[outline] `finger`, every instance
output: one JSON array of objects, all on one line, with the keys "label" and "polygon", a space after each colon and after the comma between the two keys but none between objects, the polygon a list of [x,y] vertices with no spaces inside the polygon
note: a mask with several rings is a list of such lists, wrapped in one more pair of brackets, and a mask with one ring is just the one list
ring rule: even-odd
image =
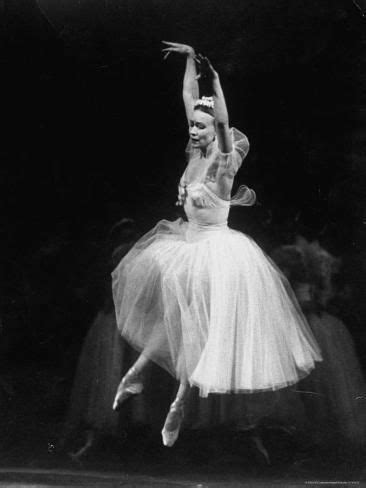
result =
[{"label": "finger", "polygon": [[170,54],[170,51],[169,51],[164,55],[163,60],[166,60]]},{"label": "finger", "polygon": [[199,75],[195,76],[195,80],[199,80],[200,79],[202,75],[201,74],[197,74]]},{"label": "finger", "polygon": [[213,69],[212,63],[210,61],[206,56],[205,59],[205,60],[210,68]]},{"label": "finger", "polygon": [[194,60],[199,64],[201,64],[201,60],[196,56],[195,55]]},{"label": "finger", "polygon": [[180,44],[172,42],[166,41],[160,41],[163,43],[171,46],[175,46],[176,47],[180,45]]},{"label": "finger", "polygon": [[205,64],[208,70],[212,72],[213,74],[215,71],[215,70],[208,58],[205,58]]},{"label": "finger", "polygon": [[171,47],[170,48],[166,48],[162,49],[162,52],[168,52],[166,51],[173,52],[178,52],[178,53],[180,52],[179,48]]}]

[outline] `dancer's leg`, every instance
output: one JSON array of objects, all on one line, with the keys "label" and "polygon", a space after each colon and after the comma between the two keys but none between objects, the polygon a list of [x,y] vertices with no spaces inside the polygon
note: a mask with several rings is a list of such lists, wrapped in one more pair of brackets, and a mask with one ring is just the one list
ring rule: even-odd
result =
[{"label": "dancer's leg", "polygon": [[129,371],[134,370],[135,374],[139,375],[149,362],[149,360],[144,353],[141,353],[140,355],[133,365],[130,369]]},{"label": "dancer's leg", "polygon": [[268,465],[271,465],[271,462],[269,454],[265,446],[264,446],[262,438],[259,433],[255,431],[251,436],[251,438],[259,452],[262,454],[265,460]]},{"label": "dancer's leg", "polygon": [[181,382],[175,399],[171,405],[162,432],[163,444],[168,447],[172,447],[178,437],[181,425],[183,420],[184,414],[184,404],[188,394],[189,390],[189,386],[187,382]]},{"label": "dancer's leg", "polygon": [[150,361],[149,357],[154,357],[161,348],[164,347],[167,340],[163,327],[156,327],[148,339],[142,352],[136,361],[123,378],[119,384],[113,406],[113,410],[117,410],[121,407],[122,403],[132,396],[141,393],[143,386],[140,374]]},{"label": "dancer's leg", "polygon": [[75,452],[70,452],[69,455],[73,461],[77,461],[80,462],[80,460],[90,449],[95,443],[97,439],[97,432],[92,429],[91,429],[87,431],[86,430],[86,435],[85,444],[79,449]]},{"label": "dancer's leg", "polygon": [[142,371],[146,366],[148,364],[149,360],[142,352],[137,360],[124,376],[119,384],[113,405],[113,410],[117,410],[121,407],[122,403],[132,396],[141,393],[143,389],[143,385],[140,376]]}]

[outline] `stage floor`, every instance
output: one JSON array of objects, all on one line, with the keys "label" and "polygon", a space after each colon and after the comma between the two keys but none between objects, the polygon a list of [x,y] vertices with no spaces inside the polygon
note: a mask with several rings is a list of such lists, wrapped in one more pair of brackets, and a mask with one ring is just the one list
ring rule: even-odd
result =
[{"label": "stage floor", "polygon": [[124,472],[103,472],[76,470],[59,470],[8,468],[10,469],[0,469],[0,488],[6,488],[68,488],[73,487],[110,488],[114,487],[119,488],[234,488],[259,487],[257,488],[281,487],[295,488],[307,486],[320,486],[324,487],[331,486],[366,486],[366,482],[345,480],[308,479],[298,480],[281,479],[263,480],[236,476],[235,480],[230,473],[217,476],[215,480],[208,476],[198,475],[194,473],[184,476],[184,480],[181,476],[175,477],[171,474],[162,477],[123,473]]}]

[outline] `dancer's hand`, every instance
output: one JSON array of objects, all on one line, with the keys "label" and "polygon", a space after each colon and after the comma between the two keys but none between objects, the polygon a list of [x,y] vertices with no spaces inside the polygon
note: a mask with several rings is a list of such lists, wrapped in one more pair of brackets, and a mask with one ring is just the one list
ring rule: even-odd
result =
[{"label": "dancer's hand", "polygon": [[161,51],[166,54],[164,56],[164,61],[168,57],[170,53],[174,52],[185,55],[189,56],[189,55],[194,57],[195,56],[195,52],[193,48],[191,46],[183,44],[165,41],[161,41],[168,46]]},{"label": "dancer's hand", "polygon": [[201,54],[197,54],[199,55],[195,56],[195,60],[199,67],[199,73],[196,78],[197,79],[204,78],[208,79],[212,81],[219,78],[218,74],[207,57],[206,57]]}]

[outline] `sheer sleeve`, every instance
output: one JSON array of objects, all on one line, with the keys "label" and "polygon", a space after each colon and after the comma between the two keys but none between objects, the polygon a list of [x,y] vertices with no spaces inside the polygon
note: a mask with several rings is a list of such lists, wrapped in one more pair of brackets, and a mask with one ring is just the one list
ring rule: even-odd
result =
[{"label": "sheer sleeve", "polygon": [[[230,153],[220,153],[225,169],[233,176],[236,174],[249,151],[249,142],[247,137],[243,133],[233,127],[231,130],[233,148]],[[256,200],[256,195],[255,191],[242,184],[238,189],[235,195],[231,198],[230,205],[233,206],[251,206],[255,204]]]},{"label": "sheer sleeve", "polygon": [[230,203],[231,206],[251,206],[255,204],[256,202],[256,194],[254,190],[244,185],[241,185],[238,189],[235,195],[231,198]]},{"label": "sheer sleeve", "polygon": [[232,146],[232,151],[229,153],[222,153],[220,150],[220,155],[226,168],[235,173],[237,172],[249,151],[249,142],[247,136],[235,128],[231,128]]},{"label": "sheer sleeve", "polygon": [[247,155],[249,151],[249,141],[246,135],[234,128],[231,129],[231,130],[234,149],[240,156],[242,161],[244,160]]}]

